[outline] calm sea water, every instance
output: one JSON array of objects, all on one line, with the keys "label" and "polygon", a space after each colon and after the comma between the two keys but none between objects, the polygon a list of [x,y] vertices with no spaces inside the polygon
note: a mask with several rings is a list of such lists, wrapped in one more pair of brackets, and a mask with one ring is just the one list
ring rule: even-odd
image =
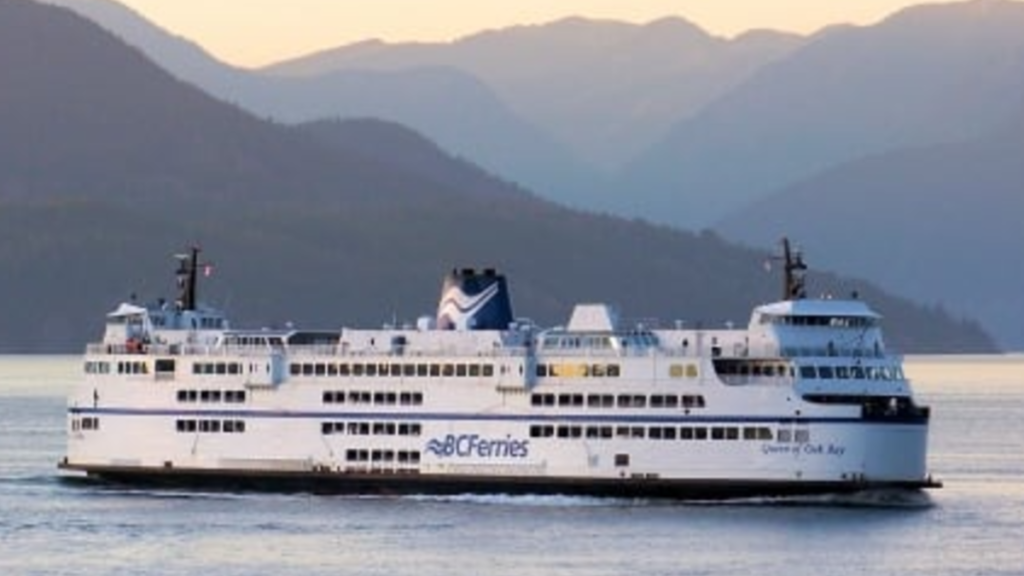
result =
[{"label": "calm sea water", "polygon": [[557,497],[337,497],[112,490],[60,481],[55,465],[64,449],[64,395],[80,364],[75,357],[0,357],[0,574],[199,574],[211,576],[266,574],[453,575],[593,575],[658,574],[815,575],[916,574],[929,576],[1024,573],[1024,356],[910,358],[907,368],[921,398],[933,406],[930,467],[947,486],[924,497],[891,496],[707,504],[619,501]]}]

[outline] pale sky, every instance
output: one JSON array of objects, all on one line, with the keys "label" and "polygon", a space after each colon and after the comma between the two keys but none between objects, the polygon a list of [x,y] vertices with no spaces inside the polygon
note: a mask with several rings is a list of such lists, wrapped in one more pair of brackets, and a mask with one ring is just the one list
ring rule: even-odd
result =
[{"label": "pale sky", "polygon": [[642,23],[670,15],[682,16],[714,34],[728,36],[759,27],[807,34],[834,23],[871,24],[906,6],[925,2],[910,0],[120,0],[163,28],[196,42],[222,60],[239,66],[258,66],[328,48],[372,38],[390,41],[449,41],[478,31],[520,24],[539,24],[572,15]]}]

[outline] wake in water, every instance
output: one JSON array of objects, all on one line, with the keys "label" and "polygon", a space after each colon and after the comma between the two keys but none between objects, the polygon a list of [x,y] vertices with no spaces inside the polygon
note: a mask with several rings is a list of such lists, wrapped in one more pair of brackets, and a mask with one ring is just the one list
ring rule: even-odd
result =
[{"label": "wake in water", "polygon": [[832,494],[805,496],[767,497],[743,498],[720,500],[699,500],[689,501],[658,499],[632,499],[561,495],[464,494],[458,495],[415,495],[391,497],[383,496],[361,496],[366,499],[383,498],[405,499],[420,502],[444,502],[490,506],[559,507],[615,507],[628,506],[643,507],[654,506],[663,507],[668,506],[733,507],[737,506],[782,507],[802,506],[813,507],[877,508],[890,509],[926,509],[935,506],[934,501],[924,491],[889,489],[878,489],[846,494]]},{"label": "wake in water", "polygon": [[498,506],[555,507],[618,506],[649,501],[639,500],[563,495],[468,494],[454,495],[416,495],[404,496],[400,498],[423,502],[444,502]]},{"label": "wake in water", "polygon": [[250,500],[266,501],[308,499],[312,495],[300,493],[279,493],[221,490],[205,490],[186,488],[164,487],[153,487],[123,484],[82,476],[62,475],[55,478],[49,477],[51,482],[55,479],[59,484],[86,494],[107,497],[137,497],[158,499],[205,500]]},{"label": "wake in water", "polygon": [[277,493],[222,490],[209,491],[184,488],[145,487],[120,485],[79,476],[50,476],[43,478],[20,478],[22,484],[44,483],[51,484],[56,480],[66,486],[84,489],[99,495],[136,496],[166,499],[254,499],[263,501],[313,498],[322,499],[372,501],[376,500],[468,504],[472,505],[556,508],[572,507],[675,506],[725,507],[746,506],[771,507],[790,507],[794,506],[905,509],[925,509],[933,507],[935,503],[926,492],[917,490],[883,489],[866,490],[854,493],[799,496],[757,497],[720,500],[700,500],[636,499],[570,495],[490,494],[478,494],[434,495],[430,494],[408,495],[357,494],[343,495],[321,495],[309,493]]},{"label": "wake in water", "polygon": [[928,494],[922,491],[893,489],[873,489],[853,493],[774,497],[763,497],[717,501],[707,501],[688,503],[710,506],[733,506],[742,505],[765,506],[793,506],[902,509],[925,509],[933,507],[935,504]]}]

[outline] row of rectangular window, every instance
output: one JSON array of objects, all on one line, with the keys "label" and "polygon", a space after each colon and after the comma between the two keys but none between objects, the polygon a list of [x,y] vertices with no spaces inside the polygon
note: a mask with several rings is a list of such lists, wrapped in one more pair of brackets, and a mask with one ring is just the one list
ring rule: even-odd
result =
[{"label": "row of rectangular window", "polygon": [[374,392],[353,390],[349,391],[335,390],[323,391],[322,399],[324,404],[342,404],[346,403],[353,404],[399,405],[414,406],[423,404],[423,393],[416,391],[392,392]]},{"label": "row of rectangular window", "polygon": [[241,420],[223,420],[201,419],[197,420],[193,419],[180,419],[176,421],[176,431],[182,433],[245,433],[245,422]]},{"label": "row of rectangular window", "polygon": [[620,365],[613,364],[561,363],[563,364],[538,364],[536,367],[536,375],[539,377],[562,377],[566,378],[605,377],[619,377],[621,373]]},{"label": "row of rectangular window", "polygon": [[[116,372],[119,374],[149,374],[149,367],[147,361],[132,361],[126,362],[122,361],[116,363]],[[104,361],[87,361],[85,364],[85,372],[88,374],[107,374],[111,373],[111,363]],[[174,372],[174,360],[168,359],[157,359],[155,362],[155,371],[159,373]]]},{"label": "row of rectangular window", "polygon": [[413,464],[418,464],[420,461],[420,452],[413,450],[380,450],[350,449],[346,451],[346,460],[350,462],[393,462]]},{"label": "row of rectangular window", "polygon": [[[767,427],[739,427],[727,426],[695,427],[653,426],[649,427],[639,426],[621,426],[531,425],[529,431],[531,438],[572,438],[605,439],[617,438],[671,440],[748,440],[769,441],[773,439],[772,430]],[[790,441],[789,429],[779,431],[779,441]],[[782,432],[786,432],[786,440],[782,440]],[[796,432],[807,432],[805,429]]]},{"label": "row of rectangular window", "polygon": [[88,374],[109,374],[111,370],[110,363],[105,361],[87,361],[85,364],[85,372]]},{"label": "row of rectangular window", "polygon": [[715,361],[715,368],[719,375],[726,376],[782,377],[791,377],[795,376],[793,366],[783,363],[771,362],[752,360],[738,360],[728,359]]},{"label": "row of rectangular window", "polygon": [[903,380],[904,376],[901,368],[897,366],[819,366],[805,365],[800,367],[800,377],[806,379],[862,379],[884,381],[896,381]]},{"label": "row of rectangular window", "polygon": [[246,391],[242,390],[213,390],[205,389],[201,390],[189,389],[177,390],[177,402],[193,403],[197,402],[208,403],[245,403],[246,399]]},{"label": "row of rectangular window", "polygon": [[578,348],[591,349],[608,349],[613,347],[613,342],[611,336],[604,335],[582,336],[549,335],[544,338],[542,347],[549,348],[574,349]]},{"label": "row of rectangular window", "polygon": [[99,430],[100,422],[98,417],[85,417],[81,418],[76,418],[72,420],[72,431],[76,432],[81,431],[88,431]]},{"label": "row of rectangular window", "polygon": [[551,406],[560,406],[598,408],[642,408],[648,406],[652,408],[704,408],[706,404],[703,395],[639,395],[621,394],[617,396],[609,394],[577,394],[564,393],[560,394],[531,394],[531,405],[540,407]]},{"label": "row of rectangular window", "polygon": [[192,366],[192,373],[195,375],[238,375],[242,373],[242,364],[238,362],[195,362]]},{"label": "row of rectangular window", "polygon": [[117,374],[148,374],[149,372],[148,363],[144,361],[119,361],[116,366]]},{"label": "row of rectangular window", "polygon": [[761,324],[772,324],[794,326],[809,326],[843,328],[865,328],[877,326],[878,321],[874,318],[859,316],[805,316],[762,314],[760,320]]},{"label": "row of rectangular window", "polygon": [[671,364],[669,367],[669,376],[672,378],[684,378],[693,379],[699,377],[699,371],[697,365],[693,363],[688,363],[686,364]]},{"label": "row of rectangular window", "polygon": [[318,362],[316,363],[291,363],[289,369],[292,376],[316,376],[397,377],[492,377],[495,372],[494,365],[473,363],[332,363]]},{"label": "row of rectangular window", "polygon": [[793,442],[794,443],[808,443],[810,440],[810,434],[808,429],[800,428],[793,430],[783,428],[783,429],[778,430],[778,442],[785,443]]},{"label": "row of rectangular window", "polygon": [[420,436],[422,432],[421,423],[411,422],[357,422],[323,421],[321,425],[322,435],[343,434],[362,436],[372,435],[399,436]]}]

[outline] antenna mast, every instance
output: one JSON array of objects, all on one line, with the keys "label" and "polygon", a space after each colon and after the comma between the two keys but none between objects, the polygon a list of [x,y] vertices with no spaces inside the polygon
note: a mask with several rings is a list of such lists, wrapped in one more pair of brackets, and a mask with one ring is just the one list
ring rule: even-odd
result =
[{"label": "antenna mast", "polygon": [[805,283],[805,278],[807,267],[802,258],[802,254],[798,251],[792,250],[787,236],[782,238],[784,266],[784,273],[783,300],[794,300],[806,298]]},{"label": "antenna mast", "polygon": [[178,254],[179,266],[176,273],[179,292],[179,296],[177,302],[179,310],[184,311],[195,311],[197,302],[197,282],[199,262],[198,257],[200,250],[197,246],[190,247],[189,254]]}]

